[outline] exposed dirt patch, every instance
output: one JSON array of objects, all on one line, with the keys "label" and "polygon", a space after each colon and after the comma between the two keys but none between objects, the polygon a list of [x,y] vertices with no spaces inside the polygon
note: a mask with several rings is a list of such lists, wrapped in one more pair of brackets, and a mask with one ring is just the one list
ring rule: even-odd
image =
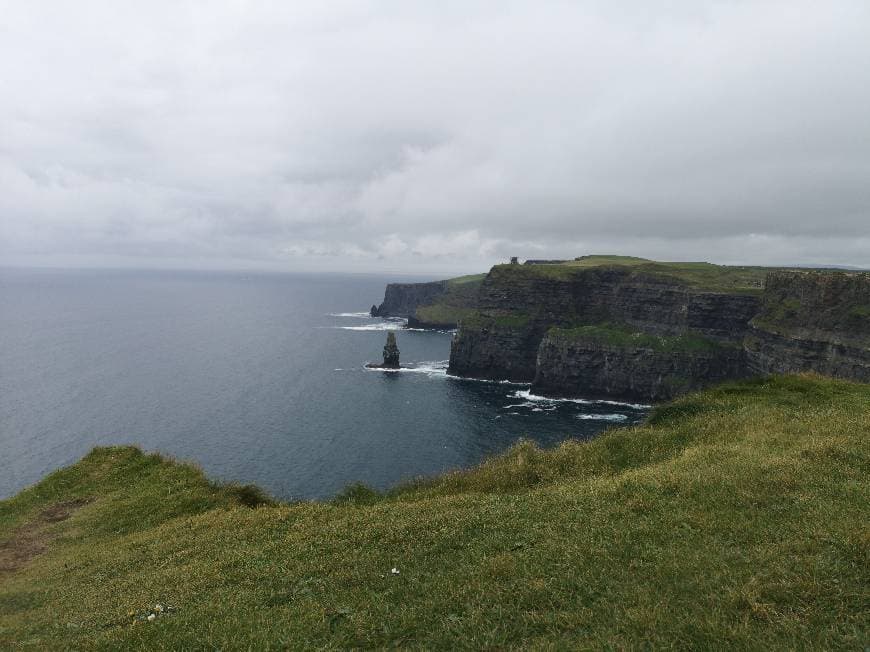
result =
[{"label": "exposed dirt patch", "polygon": [[47,526],[67,519],[78,509],[92,501],[89,497],[56,503],[44,509],[32,520],[18,527],[7,541],[0,544],[0,576],[16,571],[32,559],[45,551],[50,543],[57,535]]}]

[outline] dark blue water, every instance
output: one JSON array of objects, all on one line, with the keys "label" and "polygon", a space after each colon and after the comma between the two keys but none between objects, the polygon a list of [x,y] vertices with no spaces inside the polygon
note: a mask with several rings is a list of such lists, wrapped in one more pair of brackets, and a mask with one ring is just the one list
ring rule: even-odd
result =
[{"label": "dark blue water", "polygon": [[646,416],[643,409],[605,403],[534,400],[523,386],[456,379],[446,375],[451,333],[397,331],[402,360],[415,368],[395,373],[363,369],[364,362],[379,359],[387,329],[399,329],[400,323],[357,315],[382,297],[385,284],[398,278],[235,273],[0,270],[0,498],[12,494],[53,470],[76,461],[95,445],[132,443],[198,463],[212,478],[253,482],[284,498],[323,498],[358,480],[382,489],[408,478],[473,465],[526,436],[548,447],[566,438],[588,438],[606,427],[635,422]]}]

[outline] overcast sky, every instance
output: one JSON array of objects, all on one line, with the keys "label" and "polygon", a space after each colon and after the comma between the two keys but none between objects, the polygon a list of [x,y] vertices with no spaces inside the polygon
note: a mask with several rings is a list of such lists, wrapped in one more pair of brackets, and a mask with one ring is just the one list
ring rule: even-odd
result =
[{"label": "overcast sky", "polygon": [[330,1],[86,2],[0,1],[0,264],[13,264],[448,272],[479,271],[506,257],[560,257],[605,252],[730,263],[828,263],[870,266],[870,3],[865,0],[546,2],[348,2]]}]

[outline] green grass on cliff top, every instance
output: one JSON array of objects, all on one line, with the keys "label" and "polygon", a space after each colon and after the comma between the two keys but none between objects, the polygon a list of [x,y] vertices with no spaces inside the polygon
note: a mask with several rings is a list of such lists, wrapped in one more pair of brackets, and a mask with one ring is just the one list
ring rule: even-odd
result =
[{"label": "green grass on cliff top", "polygon": [[467,275],[448,279],[448,286],[456,286],[479,283],[483,281],[486,275],[484,272],[479,274]]},{"label": "green grass on cliff top", "polygon": [[625,325],[605,323],[571,328],[553,328],[548,331],[548,336],[559,339],[591,341],[618,347],[632,347],[664,352],[699,352],[719,350],[729,345],[692,333],[686,333],[676,336],[660,336],[642,332]]},{"label": "green grass on cliff top", "polygon": [[430,304],[418,307],[415,314],[417,319],[430,324],[439,324],[454,326],[475,311],[478,290],[486,274],[475,274],[449,279],[447,291],[436,299]]},{"label": "green grass on cliff top", "polygon": [[647,424],[609,432],[588,443],[568,443],[546,452],[525,443],[475,469],[405,486],[385,496],[357,487],[335,502],[246,506],[260,501],[253,490],[215,486],[194,468],[129,448],[101,448],[0,505],[0,627],[1,649],[335,649],[397,646],[424,649],[867,649],[870,613],[870,386],[813,377],[782,377],[724,385],[658,408]]},{"label": "green grass on cliff top", "polygon": [[694,288],[716,292],[732,292],[752,294],[760,293],[766,274],[775,268],[727,266],[701,262],[662,262],[628,256],[592,255],[558,264],[528,265],[497,265],[492,269],[497,272],[560,279],[570,279],[580,271],[600,267],[630,267],[633,272],[646,274],[681,283]]}]

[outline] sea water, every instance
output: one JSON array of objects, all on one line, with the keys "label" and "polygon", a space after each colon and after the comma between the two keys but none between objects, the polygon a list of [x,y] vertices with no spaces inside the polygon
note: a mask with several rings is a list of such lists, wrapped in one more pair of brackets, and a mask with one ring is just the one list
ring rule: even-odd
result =
[{"label": "sea water", "polygon": [[[588,439],[606,428],[639,422],[647,413],[646,406],[585,400],[549,400],[531,394],[527,385],[457,379],[446,374],[452,333],[405,329],[403,320],[370,318],[366,308],[380,301],[387,282],[431,280],[363,275],[316,275],[234,272],[6,270],[0,270],[0,497],[7,497],[59,467],[73,463],[96,445],[133,444],[197,463],[213,479],[255,483],[284,499],[328,498],[354,481],[382,489],[411,478],[474,465],[525,437],[548,447],[566,439]],[[386,330],[395,330],[405,369],[397,372],[364,369],[365,362],[380,360]]]}]

